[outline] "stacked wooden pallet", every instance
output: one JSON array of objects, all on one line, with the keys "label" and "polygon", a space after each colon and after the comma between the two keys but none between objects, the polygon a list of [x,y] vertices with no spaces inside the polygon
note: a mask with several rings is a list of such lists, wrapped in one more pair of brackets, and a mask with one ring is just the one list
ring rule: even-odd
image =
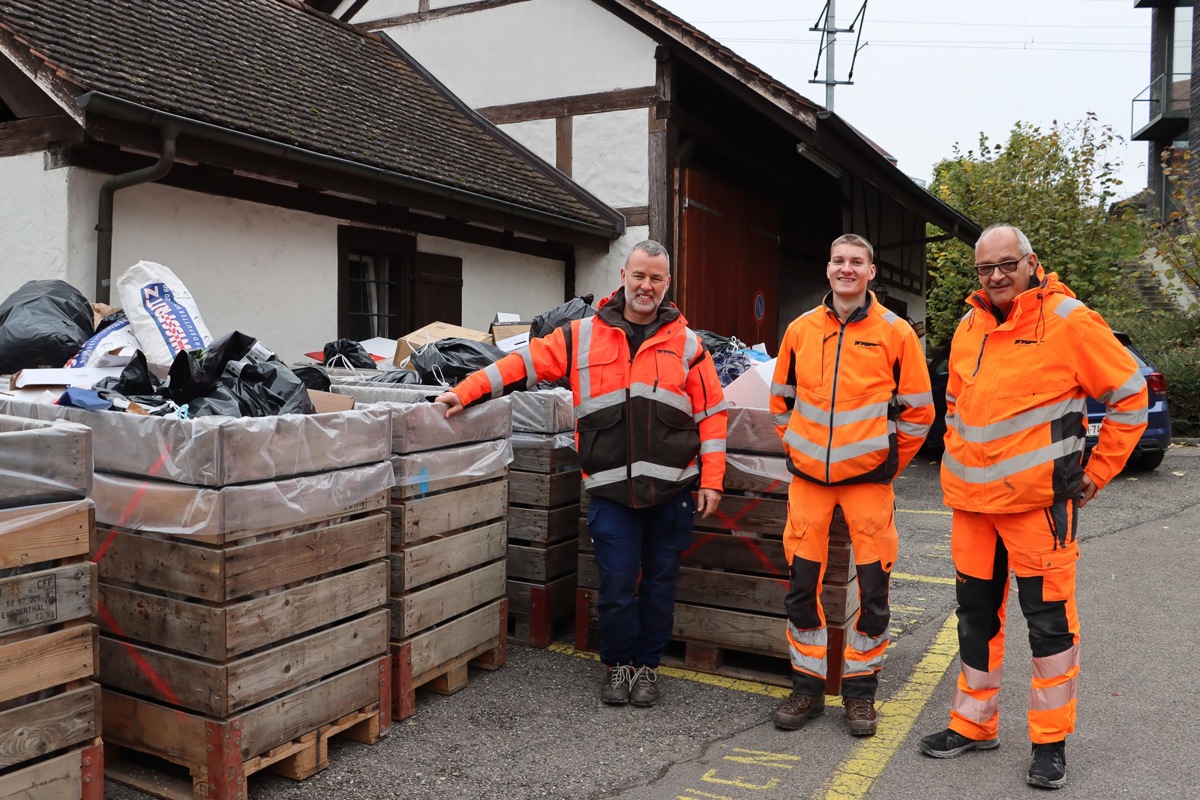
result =
[{"label": "stacked wooden pallet", "polygon": [[86,427],[0,416],[0,796],[57,800],[100,800],[103,796],[103,749],[100,738],[100,687],[92,680],[96,672],[96,626],[89,621],[95,606],[95,566],[87,560],[90,534],[93,526],[91,434]]},{"label": "stacked wooden pallet", "polygon": [[[328,739],[336,734],[372,743],[387,732],[391,722],[387,595],[388,497],[393,478],[387,450],[391,416],[379,409],[245,419],[213,417],[185,420],[80,411],[14,402],[2,403],[11,414],[64,416],[92,427],[96,457],[95,494],[97,524],[90,551],[99,571],[100,665],[108,777],[162,797],[245,798],[249,775],[265,768],[301,780],[328,766]],[[172,781],[169,764],[181,765],[183,775]]]},{"label": "stacked wooden pallet", "polygon": [[534,647],[545,648],[553,641],[555,624],[574,615],[577,570],[580,469],[572,434],[574,423],[570,392],[566,388],[514,393],[511,397],[513,404],[513,461],[510,474],[508,567],[509,631],[514,641]]},{"label": "stacked wooden pallet", "polygon": [[[785,601],[790,578],[781,540],[787,517],[787,490],[791,479],[768,411],[733,407],[730,411],[725,492],[718,512],[707,519],[697,517],[692,545],[683,555],[677,594],[670,660],[693,669],[787,686],[792,684],[786,629]],[[829,633],[828,694],[840,692],[845,634],[858,609],[859,599],[849,540],[843,517],[836,515],[831,531],[828,567],[821,596]],[[597,650],[596,613],[598,577],[587,527],[581,520],[576,623],[576,648]]]},{"label": "stacked wooden pallet", "polygon": [[333,392],[355,396],[356,401],[392,414],[391,461],[397,485],[391,491],[390,600],[395,718],[403,719],[415,714],[417,688],[450,695],[466,686],[470,665],[495,670],[506,662],[508,602],[505,595],[508,492],[508,466],[511,459],[512,410],[507,400],[490,401],[445,420],[445,407],[426,400],[442,391],[436,388],[346,382],[333,385]]}]

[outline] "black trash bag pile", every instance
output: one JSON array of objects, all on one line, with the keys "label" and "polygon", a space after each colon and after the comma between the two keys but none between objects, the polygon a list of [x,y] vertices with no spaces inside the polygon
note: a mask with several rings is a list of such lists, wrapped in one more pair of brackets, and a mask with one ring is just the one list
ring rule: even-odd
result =
[{"label": "black trash bag pile", "polygon": [[429,343],[411,354],[409,365],[423,385],[452,386],[476,370],[485,368],[507,354],[492,344],[461,338],[452,337]]},{"label": "black trash bag pile", "polygon": [[214,341],[204,349],[179,353],[170,367],[168,378],[170,398],[180,406],[180,417],[196,417],[214,415],[237,417],[256,417],[295,413],[312,414],[315,410],[303,381],[282,362],[260,345],[253,337],[235,331]]},{"label": "black trash bag pile", "polygon": [[342,338],[324,345],[323,356],[323,363],[326,368],[365,369],[377,369],[376,362],[359,342],[346,338]]},{"label": "black trash bag pile", "polygon": [[584,296],[573,298],[569,301],[534,317],[531,323],[530,332],[530,337],[534,338],[547,336],[557,328],[568,325],[572,321],[594,315],[596,310],[591,307],[593,295],[589,294]]},{"label": "black trash bag pile", "polygon": [[117,377],[109,377],[103,378],[91,387],[102,397],[107,400],[118,410],[127,410],[130,403],[136,403],[149,414],[159,416],[173,414],[177,409],[176,404],[171,400],[164,384],[151,372],[144,354],[139,349]]},{"label": "black trash bag pile", "polygon": [[22,369],[41,367],[59,368],[75,355],[94,332],[92,310],[86,298],[70,284],[60,280],[36,280],[27,282],[0,304],[0,373],[14,373]]},{"label": "black trash bag pile", "polygon": [[382,372],[375,376],[371,376],[366,379],[370,382],[388,384],[411,385],[421,385],[421,379],[417,372],[407,369],[395,369]]}]

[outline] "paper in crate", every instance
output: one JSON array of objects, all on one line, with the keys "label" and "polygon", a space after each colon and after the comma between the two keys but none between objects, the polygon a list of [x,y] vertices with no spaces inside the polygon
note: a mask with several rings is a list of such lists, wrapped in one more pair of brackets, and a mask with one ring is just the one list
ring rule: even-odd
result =
[{"label": "paper in crate", "polygon": [[488,343],[494,343],[491,334],[466,328],[443,322],[433,322],[398,339],[393,360],[394,366],[405,366],[412,353],[424,346],[448,338],[459,338]]}]

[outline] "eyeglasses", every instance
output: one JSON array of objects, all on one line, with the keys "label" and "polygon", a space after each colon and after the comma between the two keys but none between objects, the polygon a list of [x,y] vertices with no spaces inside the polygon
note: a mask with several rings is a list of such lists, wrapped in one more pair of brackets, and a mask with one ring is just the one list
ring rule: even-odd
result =
[{"label": "eyeglasses", "polygon": [[980,278],[990,277],[997,268],[1004,274],[1011,274],[1015,272],[1022,261],[1029,255],[1027,254],[1016,260],[1013,260],[992,264],[975,265],[974,268]]}]

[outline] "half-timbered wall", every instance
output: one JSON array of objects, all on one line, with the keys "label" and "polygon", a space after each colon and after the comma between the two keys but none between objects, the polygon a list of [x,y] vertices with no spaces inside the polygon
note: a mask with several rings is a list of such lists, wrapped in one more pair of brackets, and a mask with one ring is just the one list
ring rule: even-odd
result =
[{"label": "half-timbered wall", "polygon": [[619,270],[630,247],[648,236],[650,106],[654,99],[656,79],[655,42],[588,0],[532,0],[503,4],[488,2],[428,2],[428,11],[452,7],[468,13],[433,14],[421,21],[403,20],[403,15],[417,12],[417,0],[401,11],[372,0],[352,20],[361,26],[381,19],[380,27],[470,107],[475,108],[536,155],[563,171],[603,202],[625,213],[627,232],[604,253],[578,248],[574,293],[605,296],[620,284]]}]

